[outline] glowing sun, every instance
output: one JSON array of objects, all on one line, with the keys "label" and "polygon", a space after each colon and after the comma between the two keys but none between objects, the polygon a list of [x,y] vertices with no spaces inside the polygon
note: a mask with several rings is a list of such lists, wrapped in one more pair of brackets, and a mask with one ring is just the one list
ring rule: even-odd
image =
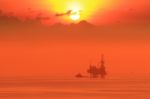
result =
[{"label": "glowing sun", "polygon": [[74,21],[75,21],[79,20],[81,16],[80,15],[80,11],[73,11],[70,16],[70,19]]},{"label": "glowing sun", "polygon": [[96,15],[100,13],[100,15],[103,14],[104,11],[102,10],[104,9],[108,6],[105,5],[107,4],[107,0],[106,1],[104,0],[94,0],[94,2],[91,2],[91,0],[46,0],[50,5],[49,9],[53,10],[52,11],[52,12],[60,14],[59,13],[61,14],[59,15],[63,17],[58,17],[58,20],[64,23],[69,23],[73,21],[76,22],[83,20],[87,20],[90,21],[95,20],[93,16],[98,16]]},{"label": "glowing sun", "polygon": [[75,21],[80,20],[81,16],[81,9],[83,9],[81,4],[78,2],[69,2],[68,5],[68,10],[71,10],[71,12],[70,16],[69,16],[71,20]]}]

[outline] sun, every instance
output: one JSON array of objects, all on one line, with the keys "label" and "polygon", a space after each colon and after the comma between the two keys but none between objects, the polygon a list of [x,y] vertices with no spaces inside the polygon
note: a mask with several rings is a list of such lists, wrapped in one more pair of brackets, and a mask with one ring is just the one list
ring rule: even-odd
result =
[{"label": "sun", "polygon": [[81,16],[80,15],[80,11],[73,11],[70,16],[70,19],[74,21],[75,21],[79,20]]},{"label": "sun", "polygon": [[81,10],[83,9],[81,4],[79,3],[81,2],[69,2],[68,4],[68,8],[67,9],[72,11],[69,17],[70,17],[71,20],[76,21],[80,20],[81,16]]},{"label": "sun", "polygon": [[[42,0],[46,2],[51,5],[47,7],[52,10],[50,11],[55,14],[56,13],[60,13],[60,14],[62,13],[63,14],[64,12],[65,16],[61,17],[59,17],[55,18],[54,16],[54,19],[58,21],[62,21],[60,22],[67,24],[65,23],[75,22],[75,23],[80,21],[83,20],[94,21],[98,19],[94,18],[96,17],[94,16],[101,15],[105,14],[105,9],[106,11],[109,6],[108,4],[111,4],[113,3],[113,0],[108,0],[111,1],[112,1],[112,3],[110,2],[108,3],[107,0],[94,0],[94,2],[91,2],[91,0]],[[66,14],[65,13],[69,11],[71,11],[71,14]]]}]

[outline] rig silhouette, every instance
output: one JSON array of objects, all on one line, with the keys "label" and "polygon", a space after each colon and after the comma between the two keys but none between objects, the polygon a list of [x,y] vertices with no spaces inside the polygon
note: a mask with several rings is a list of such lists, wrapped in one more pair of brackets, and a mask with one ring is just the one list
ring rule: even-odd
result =
[{"label": "rig silhouette", "polygon": [[[105,64],[104,57],[103,53],[101,56],[101,61],[96,65],[92,65],[91,63],[88,69],[87,68],[87,73],[90,74],[90,78],[97,78],[101,77],[102,79],[106,79],[105,78],[107,74]],[[83,78],[87,76],[84,76],[80,73],[79,73],[75,76],[78,78]]]}]

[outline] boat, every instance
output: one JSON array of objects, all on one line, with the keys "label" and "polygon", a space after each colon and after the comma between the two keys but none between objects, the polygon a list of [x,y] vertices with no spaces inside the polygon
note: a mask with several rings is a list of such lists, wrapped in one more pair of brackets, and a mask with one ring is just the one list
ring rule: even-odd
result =
[{"label": "boat", "polygon": [[83,78],[84,76],[80,73],[79,73],[74,77],[79,78]]}]

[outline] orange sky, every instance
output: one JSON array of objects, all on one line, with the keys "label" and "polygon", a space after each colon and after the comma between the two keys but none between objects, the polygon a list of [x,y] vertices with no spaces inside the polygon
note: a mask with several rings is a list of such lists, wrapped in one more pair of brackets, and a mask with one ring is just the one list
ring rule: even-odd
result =
[{"label": "orange sky", "polygon": [[13,12],[14,14],[15,15],[19,17],[23,17],[27,16],[30,17],[39,15],[40,12],[42,15],[43,16],[50,17],[50,23],[60,22],[67,23],[68,23],[69,20],[69,23],[73,22],[67,17],[60,17],[62,18],[55,17],[55,14],[58,13],[63,13],[67,11],[68,9],[78,8],[82,10],[81,20],[86,20],[93,23],[94,24],[108,24],[120,21],[130,21],[135,18],[139,18],[136,20],[149,20],[148,16],[150,16],[149,12],[150,12],[149,6],[150,2],[149,0],[107,0],[97,0],[93,1],[81,0],[57,0],[20,0],[22,1],[14,0],[1,0],[0,3],[0,9],[7,13]]},{"label": "orange sky", "polygon": [[[96,64],[100,59],[101,52],[105,54],[106,62],[106,66],[109,72],[109,76],[118,77],[133,77],[150,76],[149,70],[150,68],[150,51],[149,53],[150,47],[150,10],[149,8],[150,4],[150,0],[96,0],[93,2],[89,0],[22,0],[0,0],[0,9],[2,10],[0,16],[0,76],[69,76],[73,76],[77,73],[80,72],[85,74],[87,68],[90,63]],[[78,2],[79,2],[80,7],[82,11],[82,15],[79,21],[84,20],[88,20],[83,22],[75,25],[70,25],[56,24],[57,23],[61,22],[65,24],[75,22],[67,17],[69,16],[59,17],[55,16],[56,13],[65,13],[68,9],[69,5],[72,5],[72,3],[68,5],[68,2]],[[45,23],[52,24],[56,25],[46,26],[38,23],[39,20]],[[28,21],[21,21],[27,16]],[[97,26],[92,26],[93,23]],[[38,16],[39,18],[35,18]],[[18,20],[18,18],[22,20]]]}]

